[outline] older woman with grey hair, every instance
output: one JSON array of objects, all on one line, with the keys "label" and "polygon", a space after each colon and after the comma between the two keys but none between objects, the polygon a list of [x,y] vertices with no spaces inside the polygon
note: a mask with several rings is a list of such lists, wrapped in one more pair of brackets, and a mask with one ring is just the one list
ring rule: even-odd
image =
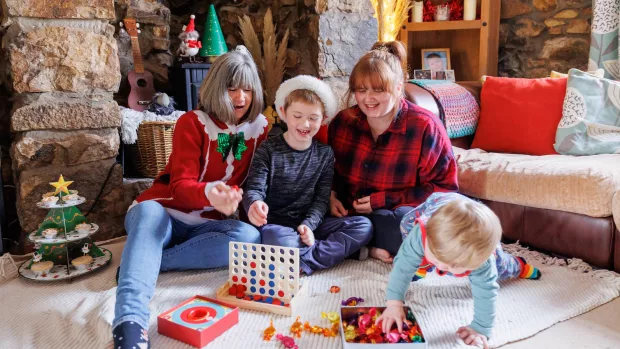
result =
[{"label": "older woman with grey hair", "polygon": [[113,325],[114,348],[147,347],[148,343],[149,302],[154,293],[157,278],[160,271],[214,268],[228,265],[228,245],[230,241],[260,243],[260,234],[254,227],[241,221],[228,219],[236,210],[242,198],[242,190],[238,188],[244,183],[256,148],[268,135],[268,122],[260,112],[263,108],[263,93],[254,60],[243,46],[222,56],[213,64],[199,91],[200,102],[198,110],[189,111],[180,117],[175,126],[172,152],[165,170],[155,179],[152,187],[139,196],[129,210],[125,222],[127,238],[118,273],[118,287]]}]

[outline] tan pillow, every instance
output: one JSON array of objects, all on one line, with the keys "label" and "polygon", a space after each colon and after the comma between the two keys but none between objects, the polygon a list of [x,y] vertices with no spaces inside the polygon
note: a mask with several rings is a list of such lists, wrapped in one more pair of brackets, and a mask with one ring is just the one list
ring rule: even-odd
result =
[{"label": "tan pillow", "polygon": [[[604,76],[604,69],[598,69],[595,71],[591,71],[585,72],[585,73],[593,76],[599,78],[603,78]],[[565,74],[554,71],[551,71],[550,78],[568,78],[568,74]]]}]

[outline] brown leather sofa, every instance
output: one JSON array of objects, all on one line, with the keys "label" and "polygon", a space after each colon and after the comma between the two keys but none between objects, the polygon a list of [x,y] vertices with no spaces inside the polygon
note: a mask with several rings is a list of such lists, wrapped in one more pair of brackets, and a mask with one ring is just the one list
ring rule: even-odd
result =
[{"label": "brown leather sofa", "polygon": [[[597,267],[616,270],[620,272],[620,233],[612,216],[606,217],[591,217],[586,215],[556,210],[532,207],[491,200],[481,200],[486,204],[500,217],[504,231],[504,239],[508,241],[519,241],[521,244],[543,252],[563,257],[579,258]],[[405,89],[406,98],[437,115],[439,111],[436,101],[430,93],[416,85],[408,83]],[[452,139],[453,146],[464,149],[469,149],[474,136],[470,136]],[[481,84],[476,82],[459,83],[466,88],[479,100]]]}]

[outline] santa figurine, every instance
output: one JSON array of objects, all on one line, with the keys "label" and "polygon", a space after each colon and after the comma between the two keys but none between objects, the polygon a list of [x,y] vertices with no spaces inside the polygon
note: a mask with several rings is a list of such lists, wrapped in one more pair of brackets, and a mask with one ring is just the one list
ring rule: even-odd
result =
[{"label": "santa figurine", "polygon": [[199,33],[195,30],[194,21],[195,15],[191,15],[190,20],[187,26],[183,26],[183,30],[179,37],[181,39],[181,43],[179,48],[176,52],[182,57],[188,57],[190,62],[195,62],[195,56],[199,51],[202,46],[201,42],[199,40]]}]

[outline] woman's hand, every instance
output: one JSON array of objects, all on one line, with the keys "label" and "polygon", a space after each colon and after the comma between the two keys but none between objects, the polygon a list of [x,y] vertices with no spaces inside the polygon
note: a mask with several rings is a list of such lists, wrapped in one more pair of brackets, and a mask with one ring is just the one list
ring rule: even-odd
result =
[{"label": "woman's hand", "polygon": [[366,196],[366,197],[361,198],[353,202],[353,206],[357,213],[364,214],[369,214],[373,211],[371,207],[370,200],[370,196]]},{"label": "woman's hand", "polygon": [[248,214],[248,217],[251,223],[256,226],[259,227],[267,224],[267,217],[269,209],[268,205],[264,201],[258,200],[254,201],[250,207]]},{"label": "woman's hand", "polygon": [[337,199],[336,194],[333,190],[331,193],[330,200],[330,214],[336,217],[343,217],[348,215],[348,214],[347,210],[343,206],[341,201]]},{"label": "woman's hand", "polygon": [[381,315],[375,320],[375,326],[382,322],[382,329],[383,333],[388,333],[391,329],[393,324],[396,323],[399,333],[402,333],[403,324],[406,320],[406,316],[404,312],[403,305],[403,301],[392,300],[388,300],[386,303],[387,307]]},{"label": "woman's hand", "polygon": [[460,327],[457,331],[457,335],[463,340],[465,344],[470,345],[475,345],[482,346],[483,349],[489,349],[486,336],[482,335],[475,331],[469,326]]},{"label": "woman's hand", "polygon": [[223,214],[227,216],[231,215],[237,210],[239,202],[242,200],[243,191],[240,189],[235,189],[223,183],[219,183],[211,189],[208,193],[207,198],[215,209]]}]

